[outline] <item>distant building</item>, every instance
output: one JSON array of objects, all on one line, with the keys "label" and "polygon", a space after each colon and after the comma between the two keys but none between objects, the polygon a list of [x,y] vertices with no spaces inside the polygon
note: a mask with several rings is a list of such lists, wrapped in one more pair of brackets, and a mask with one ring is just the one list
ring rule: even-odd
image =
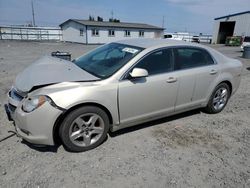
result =
[{"label": "distant building", "polygon": [[116,22],[98,21],[80,20],[74,19],[70,19],[66,21],[59,25],[62,29],[63,41],[67,41],[88,44],[101,44],[115,41],[123,39],[134,38],[162,38],[164,29],[160,27],[155,26],[141,23],[134,23]]},{"label": "distant building", "polygon": [[212,43],[220,44],[224,44],[226,40],[226,37],[231,36],[250,36],[250,11],[244,11],[246,12],[242,12],[234,14],[224,16],[220,17],[214,19],[214,26]]}]

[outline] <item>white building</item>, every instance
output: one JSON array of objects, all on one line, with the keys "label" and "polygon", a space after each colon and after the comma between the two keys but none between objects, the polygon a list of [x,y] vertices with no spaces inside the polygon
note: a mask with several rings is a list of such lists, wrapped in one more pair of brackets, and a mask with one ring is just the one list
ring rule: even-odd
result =
[{"label": "white building", "polygon": [[75,19],[70,19],[59,25],[62,29],[63,41],[75,42],[79,43],[90,44],[101,44],[115,41],[123,39],[144,37],[145,38],[162,38],[164,29],[156,26],[146,24],[138,23],[113,22],[99,21],[79,20]]},{"label": "white building", "polygon": [[212,43],[219,44],[224,44],[227,36],[250,36],[250,11],[245,11],[247,12],[242,12],[225,16],[219,17],[214,19],[214,26]]}]

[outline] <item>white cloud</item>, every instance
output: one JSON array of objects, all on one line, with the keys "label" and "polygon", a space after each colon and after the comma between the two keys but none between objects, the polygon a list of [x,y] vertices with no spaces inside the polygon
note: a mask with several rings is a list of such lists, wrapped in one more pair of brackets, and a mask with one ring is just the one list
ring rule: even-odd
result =
[{"label": "white cloud", "polygon": [[183,8],[190,12],[200,15],[204,15],[215,18],[216,17],[239,12],[243,11],[247,11],[250,10],[250,0],[200,0],[166,0],[166,2],[175,6],[178,6]]},{"label": "white cloud", "polygon": [[173,4],[188,5],[198,4],[202,4],[208,0],[165,0],[168,2]]}]

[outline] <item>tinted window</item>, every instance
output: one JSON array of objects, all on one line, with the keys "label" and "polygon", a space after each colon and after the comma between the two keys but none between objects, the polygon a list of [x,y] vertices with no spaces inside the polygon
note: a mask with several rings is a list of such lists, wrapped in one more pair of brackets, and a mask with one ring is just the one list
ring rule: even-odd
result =
[{"label": "tinted window", "polygon": [[191,68],[208,65],[214,64],[214,62],[211,56],[205,50],[194,48],[176,48],[175,50],[174,48],[175,60],[175,70],[177,70]]},{"label": "tinted window", "polygon": [[250,37],[245,37],[244,40],[244,42],[250,42]]},{"label": "tinted window", "polygon": [[150,75],[151,75],[168,72],[173,70],[172,51],[173,50],[167,49],[163,50],[160,50],[151,54],[147,56],[138,63],[135,67],[138,68],[142,68],[147,70],[149,74]]},{"label": "tinted window", "polygon": [[164,34],[164,38],[173,38],[172,35],[170,35],[166,34],[165,36]]}]

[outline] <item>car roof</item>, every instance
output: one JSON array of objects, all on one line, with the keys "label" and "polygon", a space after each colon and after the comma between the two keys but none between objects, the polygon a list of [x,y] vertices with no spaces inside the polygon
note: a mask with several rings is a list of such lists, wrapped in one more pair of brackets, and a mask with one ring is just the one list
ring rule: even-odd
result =
[{"label": "car roof", "polygon": [[155,49],[165,47],[183,46],[192,47],[196,47],[204,49],[210,52],[216,60],[218,62],[225,62],[227,58],[227,57],[216,50],[206,45],[202,45],[202,44],[188,42],[184,41],[168,39],[147,39],[143,38],[145,39],[130,39],[117,41],[116,43],[124,44],[128,45],[135,46],[147,49]]},{"label": "car roof", "polygon": [[124,44],[134,46],[145,48],[157,47],[162,46],[172,46],[183,45],[194,46],[201,47],[201,45],[196,44],[184,41],[175,40],[167,39],[147,39],[143,38],[145,39],[130,39],[117,41],[116,43]]}]

